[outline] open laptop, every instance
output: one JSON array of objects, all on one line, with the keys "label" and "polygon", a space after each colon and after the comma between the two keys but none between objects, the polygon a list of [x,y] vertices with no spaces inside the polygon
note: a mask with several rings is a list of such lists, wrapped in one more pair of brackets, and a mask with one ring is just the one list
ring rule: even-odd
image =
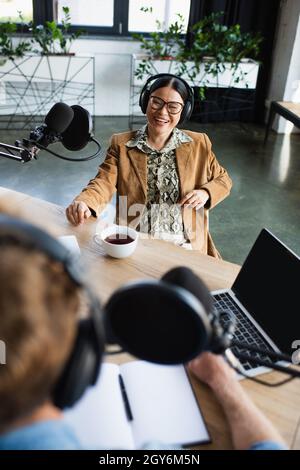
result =
[{"label": "open laptop", "polygon": [[[233,338],[244,343],[270,350],[282,352],[291,356],[293,352],[291,348],[293,341],[300,339],[300,258],[287,247],[268,230],[263,228],[256,240],[245,261],[231,289],[225,289],[212,292],[215,302],[215,307],[219,313],[226,311],[219,316],[221,324],[226,325],[234,315],[236,322],[236,328]],[[250,376],[254,376],[264,372],[268,369],[246,361],[240,361],[245,373]],[[251,357],[256,355],[272,363],[266,355],[252,352]],[[233,354],[238,351],[234,346],[232,350]]]}]

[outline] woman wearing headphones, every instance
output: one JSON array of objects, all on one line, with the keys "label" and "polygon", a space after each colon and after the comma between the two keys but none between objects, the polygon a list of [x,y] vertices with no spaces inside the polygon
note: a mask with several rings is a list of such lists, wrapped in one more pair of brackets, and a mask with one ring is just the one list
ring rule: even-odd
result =
[{"label": "woman wearing headphones", "polygon": [[183,79],[170,74],[159,74],[149,78],[140,94],[140,107],[147,117],[147,124],[139,130],[113,135],[106,157],[97,174],[67,208],[66,213],[68,220],[75,225],[81,224],[92,215],[98,216],[117,189],[117,223],[130,226],[157,238],[162,238],[216,257],[220,256],[214,245],[208,230],[208,210],[212,208],[229,194],[232,183],[225,169],[220,166],[211,149],[211,144],[206,134],[179,130],[176,126],[191,117],[194,101],[192,89]]}]

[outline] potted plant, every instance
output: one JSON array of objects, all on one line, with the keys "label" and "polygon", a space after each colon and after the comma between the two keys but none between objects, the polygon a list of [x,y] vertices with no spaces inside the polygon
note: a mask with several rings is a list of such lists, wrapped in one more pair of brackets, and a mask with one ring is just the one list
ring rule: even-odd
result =
[{"label": "potted plant", "polygon": [[[18,39],[20,40],[14,39],[14,36],[17,31],[17,24],[9,21],[4,23],[0,23],[0,65],[4,65],[8,59],[14,60],[16,57],[21,58],[23,57],[25,53],[31,51],[31,45],[28,40]],[[23,19],[21,12],[18,12],[21,24],[21,33],[23,33],[26,26]]]},{"label": "potted plant", "polygon": [[185,76],[194,87],[195,91],[195,99],[194,118],[198,117],[202,122],[242,119],[243,115],[250,118],[250,112],[254,104],[254,97],[259,64],[255,60],[259,53],[261,43],[263,39],[260,33],[242,33],[238,24],[229,27],[219,23],[224,12],[219,12],[207,16],[193,26],[191,30],[192,36],[192,45],[182,51],[181,58],[180,73]]},{"label": "potted plant", "polygon": [[40,53],[43,55],[74,55],[74,53],[70,53],[70,49],[73,41],[79,37],[83,32],[81,29],[71,33],[71,16],[69,7],[62,7],[64,15],[61,26],[58,26],[55,21],[46,21],[44,25],[36,25],[31,21],[30,27],[33,37],[33,42],[38,43],[40,50],[35,50],[36,53]]},{"label": "potted plant", "polygon": [[[77,100],[81,105],[94,103],[94,56],[75,56],[69,51],[73,41],[81,35],[83,31],[72,32],[70,11],[68,7],[63,7],[63,17],[62,24],[58,25],[54,22],[47,22],[43,25],[36,25],[31,22],[28,26],[34,37],[30,40],[21,42],[13,49],[16,39],[11,37],[16,30],[16,25],[7,27],[3,32],[3,39],[1,43],[5,48],[6,56],[10,57],[13,51],[15,57],[21,57],[24,52],[32,52],[20,60],[14,60],[14,64],[5,65],[0,69],[1,91],[0,113],[9,117],[2,119],[0,124],[5,125],[5,129],[30,128],[40,120],[40,116],[49,110],[53,102],[60,101],[72,104]],[[24,115],[24,119],[20,119],[20,115]]]},{"label": "potted plant", "polygon": [[[174,61],[176,64],[179,51],[183,50],[185,46],[184,33],[184,19],[181,14],[177,14],[177,20],[166,29],[163,28],[163,25],[160,21],[156,20],[157,32],[150,32],[149,37],[133,32],[132,37],[140,42],[140,47],[142,52],[145,57],[140,60],[135,70],[135,75],[137,79],[142,80],[153,72],[153,67],[155,70],[155,61]],[[142,7],[141,10],[147,13],[152,13],[152,7]]]},{"label": "potted plant", "polygon": [[238,101],[250,109],[251,105],[249,100],[250,90],[255,89],[258,70],[258,64],[255,60],[258,54],[262,40],[261,34],[242,33],[238,24],[228,27],[219,23],[224,12],[218,12],[205,17],[191,28],[192,40],[192,45],[187,48],[183,34],[183,25],[184,19],[178,15],[180,20],[163,32],[151,33],[149,38],[134,34],[134,38],[141,40],[141,49],[146,52],[147,56],[137,63],[134,74],[141,84],[155,69],[156,73],[162,71],[156,63],[153,68],[153,61],[158,59],[162,62],[167,52],[171,51],[172,58],[174,65],[172,72],[184,78],[195,88],[195,110],[194,115],[199,115],[205,111],[205,101],[211,115],[213,108],[216,120],[224,120],[226,112],[232,105],[232,96],[236,93],[240,94],[242,89],[249,89],[247,96],[236,99],[234,105],[237,105]]},{"label": "potted plant", "polygon": [[[237,83],[244,78],[243,70],[238,65],[243,61],[248,61],[250,58],[255,59],[259,53],[259,49],[262,38],[260,34],[242,33],[239,24],[233,25],[229,27],[222,25],[218,22],[223,12],[211,14],[195,24],[192,28],[192,33],[193,41],[192,46],[188,48],[184,48],[178,58],[181,63],[181,73],[186,74],[193,84],[195,80],[205,88],[209,80],[209,76],[216,77],[217,82],[219,77],[228,67],[231,72],[231,83]],[[202,71],[202,75],[198,76]]]}]

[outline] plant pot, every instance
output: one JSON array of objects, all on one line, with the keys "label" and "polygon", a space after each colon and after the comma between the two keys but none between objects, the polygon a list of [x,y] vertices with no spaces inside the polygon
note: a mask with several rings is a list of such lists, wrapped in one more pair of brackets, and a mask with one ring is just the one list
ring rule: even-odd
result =
[{"label": "plant pot", "polygon": [[254,120],[255,90],[251,89],[225,88],[219,88],[211,87],[206,89],[204,101],[199,99],[199,87],[193,87],[194,89],[195,103],[193,112],[190,120],[203,123],[216,122],[227,122],[231,121],[250,122]]},{"label": "plant pot", "polygon": [[41,55],[46,56],[55,56],[60,57],[71,56],[75,56],[75,52],[61,53],[46,53],[42,52]]}]

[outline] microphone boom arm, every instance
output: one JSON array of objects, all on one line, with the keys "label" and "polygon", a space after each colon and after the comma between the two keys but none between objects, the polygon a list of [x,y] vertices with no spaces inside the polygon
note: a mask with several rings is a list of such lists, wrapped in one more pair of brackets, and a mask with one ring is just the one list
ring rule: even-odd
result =
[{"label": "microphone boom arm", "polygon": [[[99,142],[95,139],[91,137],[90,141],[96,144],[97,148],[95,153],[87,157],[82,157],[76,158],[66,157],[57,153],[34,141],[28,139],[24,139],[21,141],[15,141],[19,146],[15,146],[8,144],[0,142],[0,147],[7,149],[9,153],[4,152],[0,150],[0,156],[20,162],[25,163],[37,158],[36,153],[37,155],[38,150],[44,150],[56,157],[67,161],[82,162],[91,160],[99,156],[101,150],[101,146]],[[29,144],[35,145],[30,150],[24,146]],[[18,152],[17,156],[13,151],[14,152]]]},{"label": "microphone boom arm", "polygon": [[[1,151],[0,152],[0,156],[17,161],[19,161],[23,163],[30,161],[35,157],[28,149],[7,144],[3,143],[0,143],[0,147],[1,147],[6,150],[10,153],[8,153]],[[14,154],[17,152],[19,154]]]}]

